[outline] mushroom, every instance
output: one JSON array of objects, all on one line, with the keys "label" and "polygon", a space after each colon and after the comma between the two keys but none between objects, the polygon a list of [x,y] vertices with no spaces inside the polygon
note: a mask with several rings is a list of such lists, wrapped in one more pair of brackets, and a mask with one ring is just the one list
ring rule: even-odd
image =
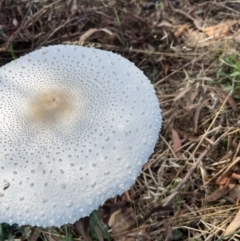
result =
[{"label": "mushroom", "polygon": [[148,159],[154,149],[161,126],[162,120],[158,101],[153,87],[145,75],[134,64],[117,54],[107,51],[84,47],[67,45],[56,45],[42,48],[0,67],[0,218],[0,222],[36,225],[41,226],[60,226],[67,223],[71,223],[90,214],[96,208],[109,198],[122,193],[130,187],[140,173],[142,166]]}]

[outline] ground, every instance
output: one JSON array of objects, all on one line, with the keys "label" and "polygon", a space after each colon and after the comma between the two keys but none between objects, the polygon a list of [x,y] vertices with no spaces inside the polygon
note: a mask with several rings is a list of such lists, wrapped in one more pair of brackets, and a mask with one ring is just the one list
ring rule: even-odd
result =
[{"label": "ground", "polygon": [[240,240],[238,198],[240,194],[239,181],[240,139],[239,135],[240,89],[240,2],[225,0],[206,1],[189,0],[54,0],[0,0],[0,66],[31,51],[43,46],[61,43],[95,47],[116,52],[134,62],[148,77],[154,86],[160,103],[164,120],[155,151],[144,166],[142,173],[130,190],[121,196],[107,201],[97,214],[101,221],[113,227],[109,235],[104,230],[102,224],[91,230],[88,221],[94,219],[94,213],[88,218],[60,228],[43,229],[29,226],[21,227],[2,224],[0,230],[0,240],[19,238],[33,241],[38,240],[103,240],[103,238],[118,241],[149,240],[212,240],[223,240],[223,235],[228,235],[228,240]]}]

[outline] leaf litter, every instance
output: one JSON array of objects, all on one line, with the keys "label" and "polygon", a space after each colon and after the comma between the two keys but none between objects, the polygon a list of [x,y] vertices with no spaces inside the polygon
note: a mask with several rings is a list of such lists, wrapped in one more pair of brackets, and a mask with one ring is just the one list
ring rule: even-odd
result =
[{"label": "leaf litter", "polygon": [[[228,239],[239,240],[239,235],[236,231],[239,227],[239,208],[236,204],[239,196],[239,157],[240,149],[239,124],[240,96],[232,95],[239,83],[230,67],[221,62],[222,57],[230,57],[240,62],[239,5],[236,1],[191,1],[187,1],[115,0],[104,1],[48,0],[40,1],[10,0],[0,2],[0,66],[41,46],[61,43],[76,44],[104,49],[116,52],[131,60],[147,75],[154,85],[163,111],[164,121],[160,137],[154,152],[145,165],[141,175],[126,194],[109,200],[97,213],[98,220],[94,221],[91,230],[88,218],[60,228],[54,227],[47,229],[1,225],[3,237],[8,235],[25,240],[85,240],[90,241],[94,238],[100,240],[136,240],[140,237],[144,240],[190,240],[220,240],[223,236],[235,232]],[[217,75],[220,69],[225,73],[225,77]],[[169,205],[173,205],[174,210],[170,210]]]}]

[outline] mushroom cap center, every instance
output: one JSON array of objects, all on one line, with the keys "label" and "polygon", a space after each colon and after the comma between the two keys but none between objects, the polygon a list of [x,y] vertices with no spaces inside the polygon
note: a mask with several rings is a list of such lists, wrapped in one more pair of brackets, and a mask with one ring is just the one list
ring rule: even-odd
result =
[{"label": "mushroom cap center", "polygon": [[39,123],[55,123],[61,121],[70,114],[70,113],[72,109],[72,102],[71,98],[66,91],[61,90],[49,89],[51,90],[46,90],[38,93],[32,98],[29,104],[29,115],[32,120]]}]

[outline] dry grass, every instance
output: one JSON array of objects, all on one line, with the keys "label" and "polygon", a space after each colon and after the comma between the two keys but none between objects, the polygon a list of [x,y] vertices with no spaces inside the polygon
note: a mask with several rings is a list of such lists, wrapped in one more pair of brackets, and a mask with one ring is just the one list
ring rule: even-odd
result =
[{"label": "dry grass", "polygon": [[[237,92],[228,94],[224,89],[238,85],[232,79],[216,75],[221,67],[227,73],[232,70],[221,65],[220,59],[226,56],[231,56],[239,62],[240,39],[239,22],[240,3],[236,1],[202,1],[186,0],[182,1],[118,0],[84,0],[41,0],[0,0],[0,21],[1,25],[0,42],[0,65],[42,46],[60,43],[73,43],[100,48],[117,52],[134,62],[149,78],[154,85],[163,111],[164,121],[159,141],[156,146],[155,152],[144,167],[143,172],[129,192],[134,204],[137,217],[141,218],[156,207],[172,204],[175,212],[168,214],[155,211],[145,223],[147,234],[154,240],[171,240],[172,234],[177,235],[175,240],[221,240],[222,233],[233,219],[238,209],[234,200],[230,202],[227,198],[208,203],[204,202],[205,198],[219,188],[213,181],[240,155],[239,132],[239,117],[240,97]],[[59,240],[66,239],[82,240],[75,226],[69,226],[68,236],[65,229],[52,229],[46,230],[25,228],[25,236],[33,240]],[[228,21],[237,21],[227,31],[216,36],[202,29]],[[230,170],[239,174],[238,161]],[[113,200],[114,202],[125,201],[126,195]],[[228,240],[239,240],[239,235],[235,234]],[[22,236],[22,232],[16,236]]]}]

